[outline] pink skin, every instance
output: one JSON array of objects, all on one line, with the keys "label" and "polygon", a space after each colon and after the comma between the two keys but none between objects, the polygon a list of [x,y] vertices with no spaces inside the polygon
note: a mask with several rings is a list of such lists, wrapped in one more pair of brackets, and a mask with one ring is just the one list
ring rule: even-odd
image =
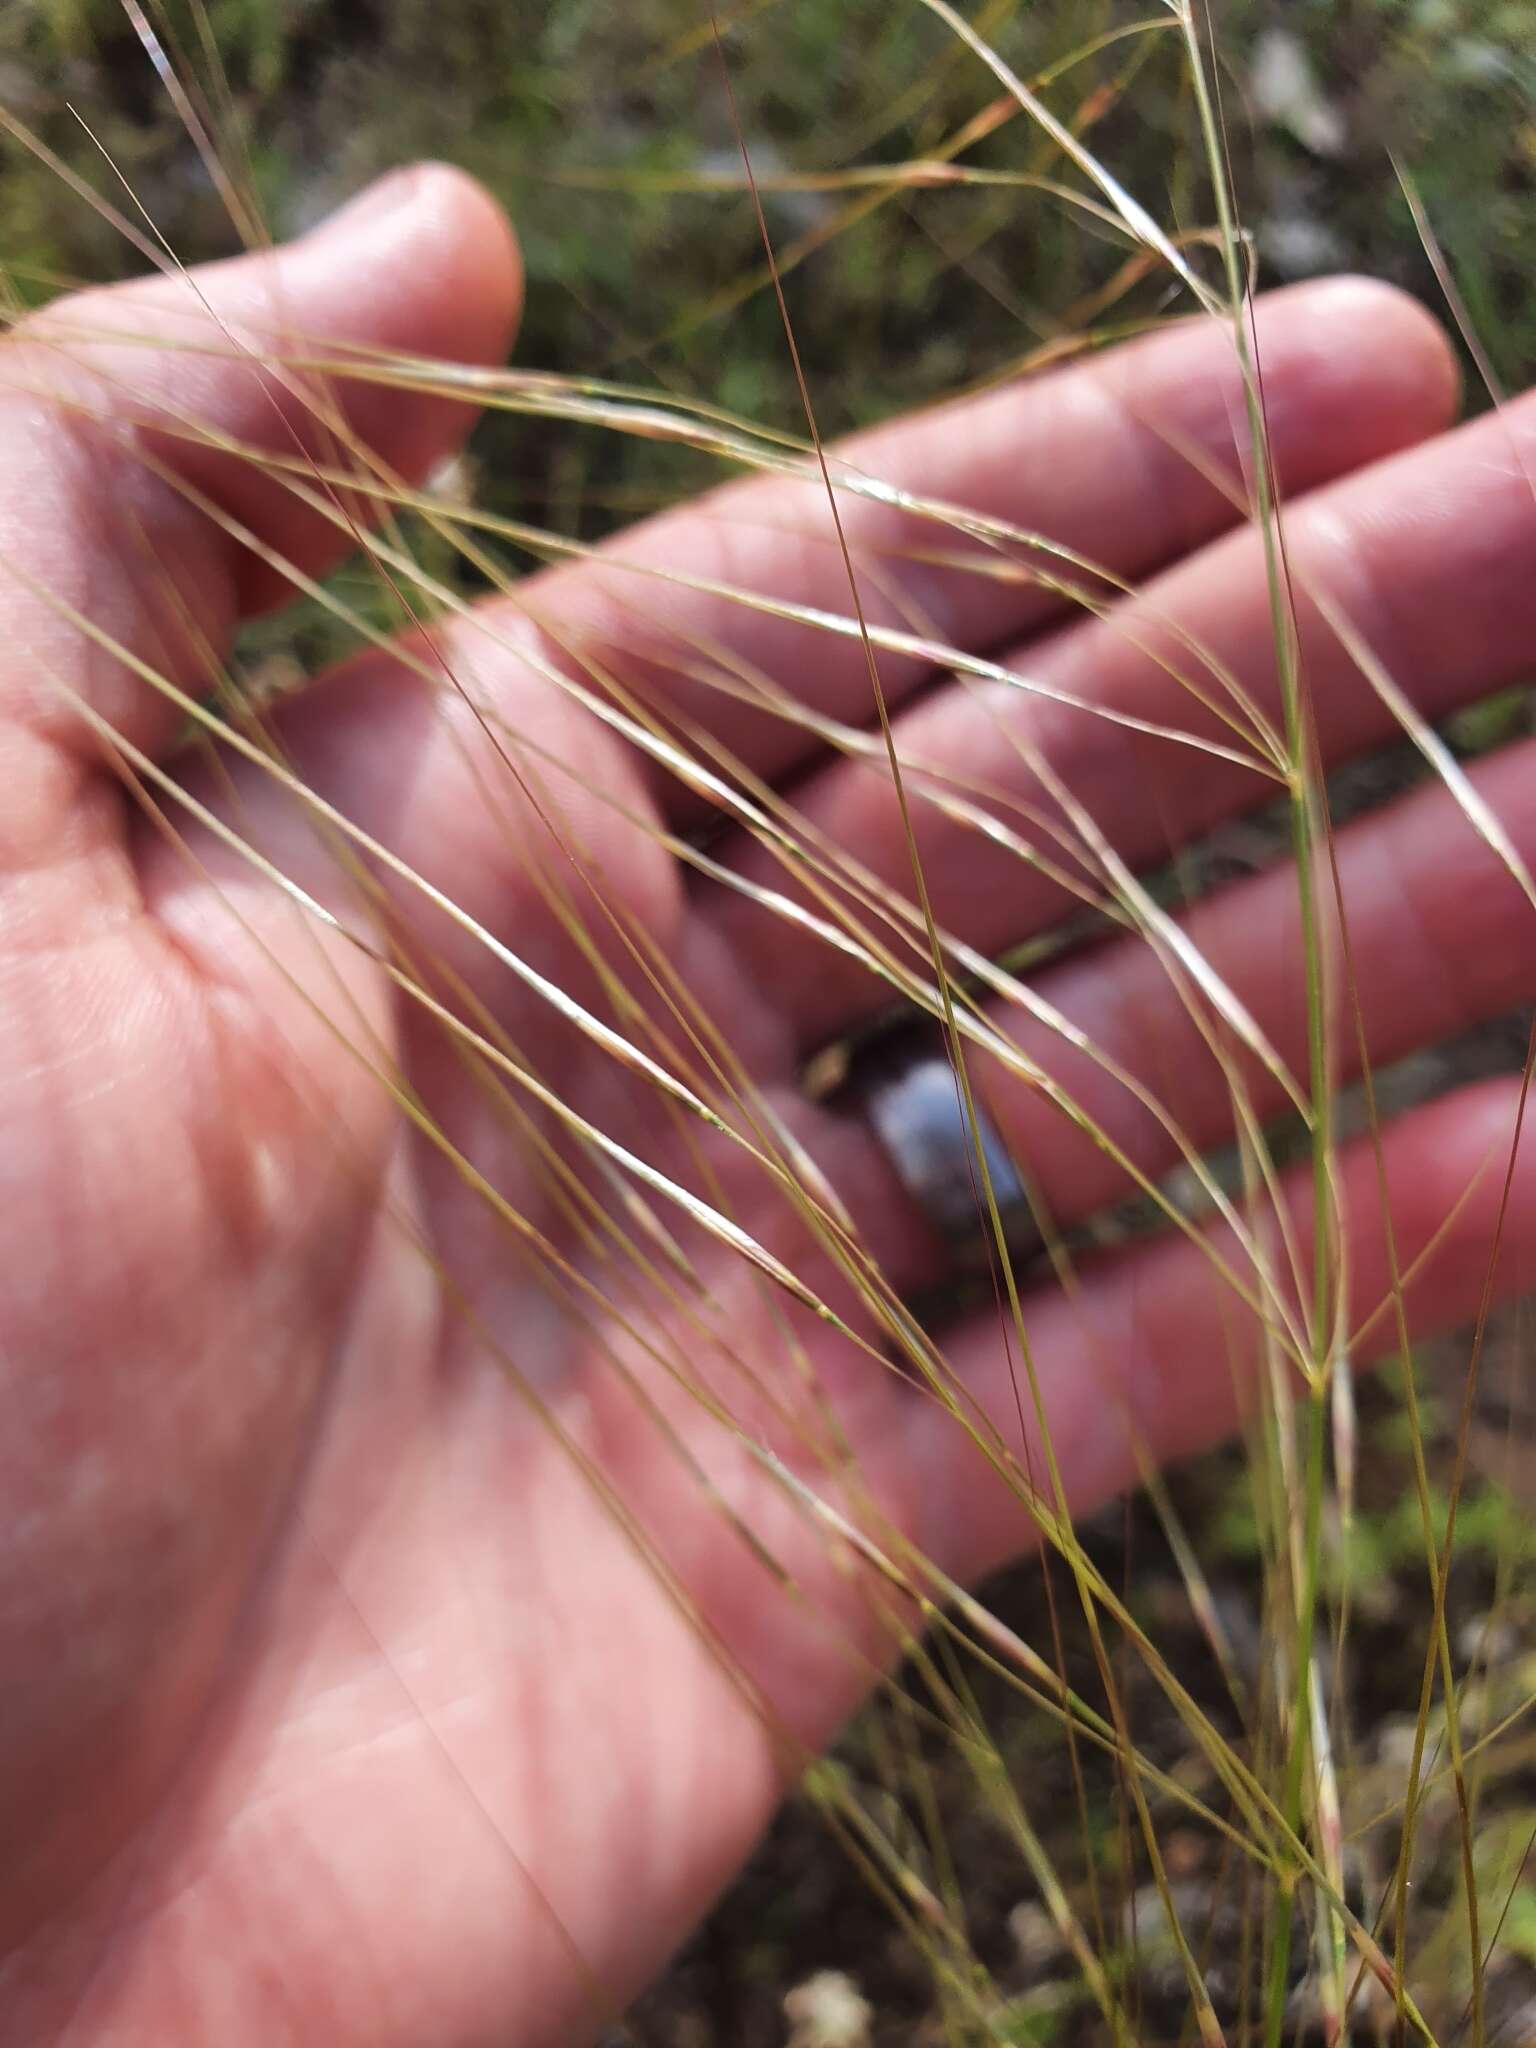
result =
[{"label": "pink skin", "polygon": [[[0,408],[6,631],[0,676],[0,1264],[0,1836],[0,2042],[570,2043],[657,1967],[751,1847],[802,1747],[829,1739],[888,1650],[888,1625],[867,1585],[608,1311],[564,1309],[341,1041],[397,1046],[436,1121],[515,1206],[604,1284],[485,1094],[372,967],[204,832],[178,850],[120,793],[77,706],[82,697],[149,754],[170,744],[175,716],[49,604],[46,589],[196,688],[200,654],[282,586],[134,453],[170,463],[308,572],[335,555],[335,533],[246,469],[146,430],[158,404],[284,451],[311,435],[302,402],[240,360],[111,344],[107,332],[186,334],[211,318],[480,363],[501,359],[521,292],[511,236],[482,192],[437,168],[391,181],[318,235],[268,257],[92,299],[10,343]],[[557,773],[534,795],[487,765],[464,701],[373,655],[318,683],[284,715],[283,743],[304,777],[548,973],[598,1001],[536,881],[576,888],[571,845],[608,902],[642,921],[838,1186],[901,1287],[933,1253],[863,1129],[798,1098],[801,1049],[874,996],[682,875],[645,832]],[[1529,658],[1532,511],[1502,423],[1436,441],[1456,403],[1446,348],[1422,314],[1385,289],[1351,282],[1279,294],[1259,316],[1277,455],[1299,526],[1365,597],[1399,680],[1441,711]],[[503,720],[635,810],[698,808],[517,655],[581,640],[629,686],[699,717],[893,874],[897,844],[875,779],[808,754],[804,733],[675,680],[667,652],[711,642],[852,722],[871,715],[859,651],[619,567],[646,561],[841,610],[848,592],[813,488],[739,485],[624,538],[602,565],[550,571],[439,648]],[[866,437],[851,457],[873,473],[1055,534],[1151,587],[1145,603],[1196,621],[1263,692],[1257,554],[1204,468],[1234,465],[1226,344],[1190,327],[1090,366]],[[1027,1545],[1028,1521],[931,1404],[808,1318],[795,1326],[857,1454],[864,1495],[819,1468],[808,1399],[763,1288],[736,1258],[701,1247],[706,1333],[650,1298],[651,1330],[828,1491],[974,1573]],[[1026,1302],[1070,1495],[1084,1508],[1131,1481],[1133,1427],[1156,1457],[1186,1452],[1230,1429],[1242,1398],[1228,1298],[1187,1243],[1157,1244],[1097,1270],[1075,1302],[1036,1289]],[[1533,991],[1527,908],[1440,795],[1345,834],[1340,853],[1368,1026],[1382,1055]],[[1461,1317],[1481,1288],[1511,1108],[1494,1086],[1402,1119],[1387,1143],[1404,1259],[1474,1190],[1409,1297],[1421,1328]],[[899,579],[938,633],[1043,668],[1126,702],[1156,704],[1161,670],[1029,587],[928,566]],[[547,1080],[636,1152],[698,1180],[652,1090],[623,1081],[512,979],[399,887],[403,931],[453,966]],[[1220,1137],[1178,1007],[1131,949],[1107,948],[1047,984],[1210,1141]],[[1257,793],[1238,778],[1097,729],[1081,793],[1117,812],[1136,858]],[[1283,881],[1260,880],[1199,912],[1198,937],[1293,1059],[1298,975]],[[343,916],[369,916],[307,825],[253,773],[196,768],[194,785]],[[993,1070],[984,1085],[1063,1215],[1118,1193],[1059,1120]],[[464,429],[459,412],[352,385],[350,419],[394,471],[420,476]],[[738,1220],[816,1279],[800,1225],[734,1148],[704,1148]],[[1357,1322],[1368,1322],[1388,1282],[1371,1157],[1344,1160]],[[950,1357],[1015,1451],[1010,1368],[990,1323],[953,1332]],[[871,585],[934,530],[865,504],[850,519]],[[962,763],[978,732],[971,700],[940,688],[902,715]],[[1336,753],[1381,729],[1359,688],[1325,672],[1318,726]],[[1522,755],[1481,773],[1528,853],[1536,839]],[[933,827],[947,915],[995,899]],[[1090,1076],[1062,1066],[1152,1168],[1158,1141]],[[1440,563],[1477,578],[1477,616],[1436,632]],[[594,1472],[665,1564],[690,1621],[594,1489]],[[1518,1171],[1508,1232],[1516,1253],[1536,1235],[1536,1176]],[[1018,939],[1053,906],[1017,895],[980,942]],[[784,1599],[720,1502],[810,1597]],[[882,666],[893,702],[932,680],[896,658]],[[542,1420],[508,1383],[507,1360],[550,1410]]]}]

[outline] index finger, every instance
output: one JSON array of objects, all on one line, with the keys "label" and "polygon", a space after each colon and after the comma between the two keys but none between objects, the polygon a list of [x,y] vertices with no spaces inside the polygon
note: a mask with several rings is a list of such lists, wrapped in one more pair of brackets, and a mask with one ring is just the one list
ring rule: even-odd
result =
[{"label": "index finger", "polygon": [[[694,721],[756,775],[776,780],[816,752],[815,738],[792,718],[741,700],[742,678],[756,672],[817,715],[859,725],[875,718],[866,652],[857,635],[832,632],[699,585],[723,585],[759,600],[853,617],[848,569],[820,477],[739,481],[629,530],[589,559],[546,571],[489,607],[488,624],[509,604],[547,627],[559,661],[609,678],[668,719]],[[841,443],[834,457],[895,489],[1031,529],[1127,580],[1153,571],[1235,524],[1247,440],[1241,379],[1230,330],[1205,318],[1180,323],[1074,367],[940,406]],[[1260,301],[1256,315],[1269,432],[1281,489],[1300,491],[1441,431],[1457,410],[1457,373],[1444,335],[1423,309],[1396,289],[1349,277],[1288,288]],[[954,530],[899,504],[841,491],[838,504],[864,617],[974,651],[1035,628],[1063,610],[1066,599],[1028,574],[997,575],[1001,557],[974,545],[967,568]],[[920,657],[881,651],[880,686],[892,705],[912,693],[929,670]],[[728,695],[697,675],[702,664],[737,673]]]}]

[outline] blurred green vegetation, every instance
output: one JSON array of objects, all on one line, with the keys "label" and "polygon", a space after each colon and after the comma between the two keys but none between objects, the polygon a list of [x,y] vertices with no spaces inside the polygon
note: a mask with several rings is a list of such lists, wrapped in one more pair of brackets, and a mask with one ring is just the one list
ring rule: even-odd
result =
[{"label": "blurred green vegetation", "polygon": [[[680,388],[793,430],[802,418],[751,204],[743,190],[696,190],[705,178],[739,179],[742,139],[759,177],[821,426],[832,432],[992,374],[1088,324],[1126,249],[1056,199],[1008,186],[774,192],[774,176],[938,156],[996,93],[995,83],[916,0],[735,0],[716,49],[707,9],[658,0],[447,0],[432,9],[393,0],[168,0],[148,11],[206,88],[224,155],[242,163],[274,234],[306,225],[380,168],[424,153],[454,159],[487,180],[519,222],[530,286],[521,360]],[[1499,376],[1518,385],[1536,354],[1536,131],[1529,114],[1536,71],[1536,0],[1230,0],[1213,14],[1242,210],[1268,281],[1322,268],[1357,267],[1440,299],[1388,152],[1410,171]],[[117,179],[71,111],[77,109],[180,255],[194,259],[232,246],[230,225],[119,0],[40,0],[0,15],[0,101],[103,192]],[[1110,32],[1172,16],[1142,0],[976,0],[975,23],[1162,219],[1188,229],[1209,217],[1175,35]],[[481,489],[493,506],[589,533],[701,480],[696,459],[659,445],[510,425],[490,436]],[[6,259],[31,292],[49,275],[113,277],[139,260],[54,174],[9,140],[0,159]],[[979,170],[1061,172],[1052,149],[1015,117],[963,151]],[[1105,331],[1157,317],[1168,305],[1163,280],[1151,276],[1104,309]]]}]

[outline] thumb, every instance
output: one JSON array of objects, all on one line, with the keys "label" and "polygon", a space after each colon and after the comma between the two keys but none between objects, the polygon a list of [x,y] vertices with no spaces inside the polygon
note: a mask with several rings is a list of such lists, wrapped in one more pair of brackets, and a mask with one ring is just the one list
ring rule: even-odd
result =
[{"label": "thumb", "polygon": [[177,727],[176,710],[85,637],[69,614],[83,615],[135,655],[193,688],[205,687],[209,648],[221,654],[238,619],[285,596],[287,580],[176,487],[178,478],[309,576],[345,551],[345,529],[301,502],[276,469],[252,459],[251,451],[356,465],[345,444],[363,443],[392,471],[419,478],[464,436],[470,406],[344,373],[346,360],[397,353],[483,364],[504,356],[522,298],[517,248],[502,213],[478,184],[446,166],[425,165],[388,175],[315,230],[285,247],[60,300],[21,325],[0,349],[0,587],[9,630],[0,660],[0,723],[18,800],[0,830],[0,868],[36,853],[26,835],[54,829],[74,778],[58,768],[93,771],[101,756],[75,701],[82,697],[118,732],[153,754]]}]

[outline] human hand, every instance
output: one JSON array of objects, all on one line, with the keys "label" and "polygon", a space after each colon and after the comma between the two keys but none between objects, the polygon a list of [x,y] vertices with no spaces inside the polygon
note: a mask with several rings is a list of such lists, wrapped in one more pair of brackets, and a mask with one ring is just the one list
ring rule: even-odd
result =
[{"label": "human hand", "polygon": [[[752,1845],[799,1754],[828,1740],[894,1646],[885,1593],[750,1446],[764,1441],[816,1492],[968,1579],[1023,1547],[1032,1527],[998,1463],[1029,1456],[996,1311],[943,1331],[943,1358],[997,1452],[866,1350],[851,1289],[773,1172],[571,1021],[485,935],[669,1069],[708,1074],[665,987],[668,970],[841,1201],[898,1295],[926,1286],[943,1261],[866,1122],[801,1091],[803,1059],[891,998],[867,967],[731,887],[729,877],[811,900],[739,822],[708,841],[714,879],[684,861],[709,806],[600,712],[607,703],[720,743],[893,892],[911,893],[908,846],[880,754],[845,758],[794,711],[876,731],[865,649],[781,609],[850,614],[848,571],[814,479],[738,484],[386,651],[362,655],[276,710],[276,757],[376,844],[365,875],[312,808],[247,755],[176,751],[184,714],[124,654],[199,696],[237,621],[340,553],[337,523],[286,487],[278,463],[335,457],[298,380],[258,375],[231,332],[486,364],[501,359],[520,295],[514,249],[487,199],[448,171],[403,176],[291,249],[57,308],[9,342],[0,405],[5,645],[0,923],[0,1401],[0,1811],[0,2040],[566,2043],[653,1971]],[[869,617],[996,658],[1060,695],[1199,734],[1198,712],[1164,664],[1174,624],[1220,656],[1273,720],[1277,687],[1261,546],[1212,473],[1237,473],[1241,405],[1229,339],[1204,324],[865,437],[849,455],[863,473],[1049,535],[1139,586],[1121,613],[1085,622],[1040,581],[955,568],[951,533],[888,502],[845,494],[842,519]],[[1257,322],[1320,751],[1334,761],[1389,737],[1392,720],[1307,595],[1329,593],[1431,718],[1526,671],[1536,626],[1521,412],[1438,439],[1456,404],[1449,354],[1425,316],[1387,289],[1347,282],[1277,294]],[[1235,1424],[1233,1295],[1198,1241],[1169,1234],[1084,1267],[1071,1294],[1035,1277],[1022,1302],[1064,1490],[1081,1510]],[[1365,1038],[1381,1061],[1533,993],[1524,894],[1438,786],[1338,835]],[[878,664],[902,759],[1047,813],[1041,761],[1138,868],[1276,789],[1252,768],[1014,688],[938,681],[922,657],[886,648]],[[1490,1083],[1403,1117],[1385,1140],[1395,1231],[1418,1327],[1447,1325],[1477,1302],[1497,1210],[1511,1093]],[[1197,1148],[1229,1136],[1231,1092],[1152,949],[1127,937],[1043,970],[1033,988],[1158,1096]],[[1280,873],[1225,888],[1185,924],[1286,1064],[1305,1066],[1294,882]],[[913,817],[938,925],[991,956],[1060,917],[1060,885],[918,796]],[[1070,1225],[1127,1192],[1127,1172],[997,1057],[976,1055],[973,1079],[1057,1222]],[[566,1109],[735,1224],[854,1324],[845,1335],[645,1187],[678,1257],[572,1151]],[[1000,998],[985,1012],[1153,1177],[1177,1162],[1166,1128],[1106,1069]],[[458,436],[456,408],[360,378],[341,383],[350,430],[393,473],[421,477]],[[1339,1160],[1356,1324],[1388,1291],[1374,1158],[1365,1144]],[[1474,778],[1527,856],[1536,837],[1528,746],[1480,765]],[[392,958],[478,1035],[471,1044],[388,975]],[[1536,1182],[1519,1168],[1505,1237],[1529,1243]],[[169,760],[200,815],[155,786],[150,764]],[[790,692],[789,716],[743,702],[760,683]],[[1249,1077],[1260,1116],[1281,1102],[1262,1062]]]}]

